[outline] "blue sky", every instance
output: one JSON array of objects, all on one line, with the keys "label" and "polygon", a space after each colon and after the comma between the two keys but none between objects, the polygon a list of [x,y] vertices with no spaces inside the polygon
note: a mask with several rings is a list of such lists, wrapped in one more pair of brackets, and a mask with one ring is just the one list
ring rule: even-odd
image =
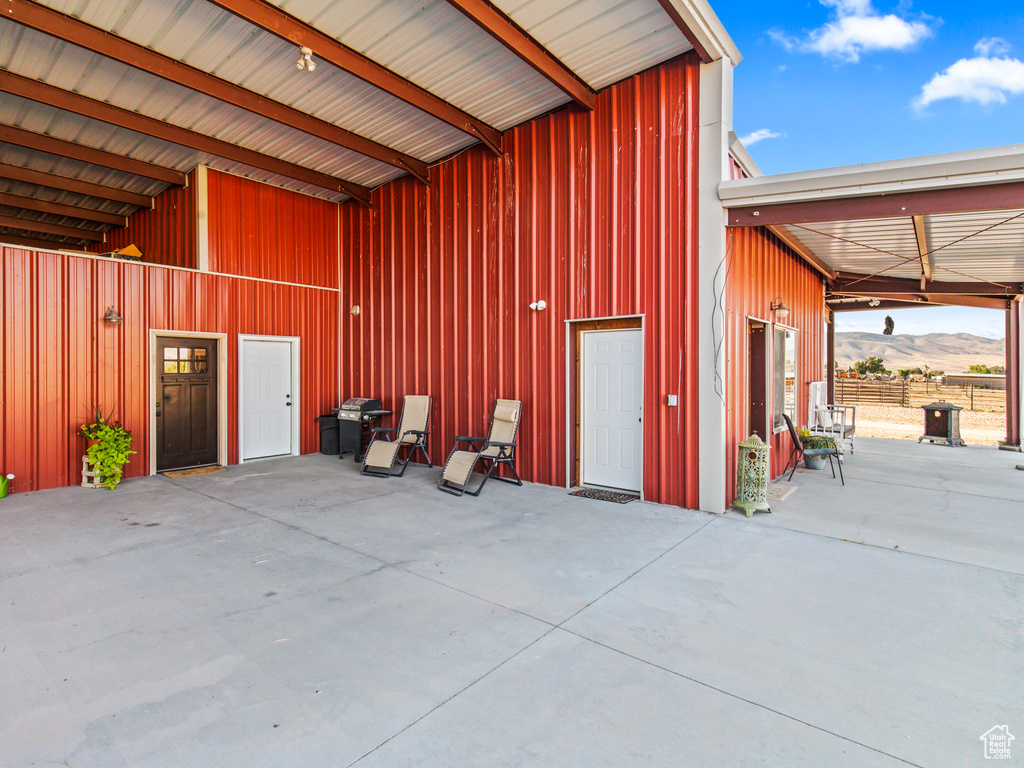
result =
[{"label": "blue sky", "polygon": [[[719,0],[712,5],[745,57],[734,72],[734,128],[765,175],[1012,144],[1024,141],[1024,1],[986,0],[965,3],[934,0],[895,3],[865,0],[777,0],[771,2]],[[904,322],[893,312],[897,333],[967,332],[996,337],[1004,336],[1002,312],[961,309],[903,310]],[[841,313],[839,330],[865,330],[875,313]]]}]

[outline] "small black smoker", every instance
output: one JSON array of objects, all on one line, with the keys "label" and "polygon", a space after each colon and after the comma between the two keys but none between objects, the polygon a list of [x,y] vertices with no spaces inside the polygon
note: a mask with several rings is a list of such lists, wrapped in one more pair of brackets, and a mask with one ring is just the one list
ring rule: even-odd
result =
[{"label": "small black smoker", "polygon": [[919,443],[924,440],[932,442],[942,442],[951,446],[965,445],[964,441],[960,436],[959,413],[963,408],[944,401],[937,401],[922,407],[925,417],[925,434],[918,439]]}]

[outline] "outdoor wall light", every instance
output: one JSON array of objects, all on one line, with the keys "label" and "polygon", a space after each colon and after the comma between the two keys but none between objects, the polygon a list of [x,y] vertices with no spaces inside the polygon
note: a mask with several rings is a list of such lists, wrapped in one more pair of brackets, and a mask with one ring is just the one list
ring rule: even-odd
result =
[{"label": "outdoor wall light", "polygon": [[547,303],[543,300],[539,300],[529,304],[530,309],[536,311],[540,311],[546,309]]},{"label": "outdoor wall light", "polygon": [[104,314],[103,320],[113,326],[117,326],[121,324],[123,318],[116,310],[113,306],[110,306]]},{"label": "outdoor wall light", "polygon": [[880,305],[880,300],[876,299],[871,299],[867,304],[871,307],[876,307]]},{"label": "outdoor wall light", "polygon": [[780,320],[784,319],[789,316],[790,310],[785,305],[780,297],[776,297],[770,304],[770,310],[776,313],[776,318]]},{"label": "outdoor wall light", "polygon": [[312,52],[310,48],[306,47],[301,47],[300,52],[300,57],[296,62],[296,68],[300,70],[304,69],[310,72],[314,71],[316,67],[316,63],[312,59]]}]

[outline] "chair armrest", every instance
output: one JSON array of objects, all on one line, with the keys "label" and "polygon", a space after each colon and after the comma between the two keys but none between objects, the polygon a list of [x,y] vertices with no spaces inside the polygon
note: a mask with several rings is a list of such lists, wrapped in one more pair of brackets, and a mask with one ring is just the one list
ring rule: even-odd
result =
[{"label": "chair armrest", "polygon": [[375,427],[370,430],[375,438],[379,433],[394,433],[397,431],[392,428],[387,428]]},{"label": "chair armrest", "polygon": [[494,446],[501,447],[514,447],[518,444],[515,442],[488,441],[485,443],[485,447],[490,447]]},{"label": "chair armrest", "polygon": [[429,430],[407,430],[402,434],[409,434],[424,435],[429,435]]},{"label": "chair armrest", "polygon": [[487,439],[483,437],[461,436],[456,436],[455,439],[456,442],[482,442]]}]

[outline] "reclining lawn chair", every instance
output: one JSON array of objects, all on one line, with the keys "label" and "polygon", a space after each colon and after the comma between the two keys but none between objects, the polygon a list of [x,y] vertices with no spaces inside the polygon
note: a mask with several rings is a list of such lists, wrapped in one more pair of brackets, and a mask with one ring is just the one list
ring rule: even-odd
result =
[{"label": "reclining lawn chair", "polygon": [[[427,438],[429,434],[429,421],[432,403],[430,396],[416,395],[407,395],[404,399],[398,429],[373,428],[373,437],[364,456],[360,469],[361,474],[381,477],[402,476],[417,450],[421,452],[429,468],[433,466],[426,451]],[[399,455],[402,448],[410,448],[404,460]],[[400,465],[402,470],[395,472],[396,465]]]},{"label": "reclining lawn chair", "polygon": [[[439,489],[458,496],[468,493],[477,497],[489,478],[522,486],[522,482],[515,469],[515,448],[521,413],[521,401],[500,399],[495,401],[488,438],[461,436],[456,437],[454,446],[445,464],[443,472],[438,484]],[[487,469],[478,487],[474,491],[467,490],[470,479],[478,462],[482,462]],[[506,465],[514,477],[508,479],[493,473],[501,465]],[[458,447],[464,442],[468,447],[462,450]]]},{"label": "reclining lawn chair", "polygon": [[841,484],[845,485],[838,443],[833,438],[821,435],[817,435],[818,440],[826,442],[827,447],[819,448],[805,448],[788,414],[782,414],[790,434],[793,444],[793,449],[782,474],[784,475],[792,462],[793,467],[787,480],[791,481],[799,460],[807,456],[827,456],[832,473],[835,479],[835,467],[832,460],[835,456],[839,465]]}]

